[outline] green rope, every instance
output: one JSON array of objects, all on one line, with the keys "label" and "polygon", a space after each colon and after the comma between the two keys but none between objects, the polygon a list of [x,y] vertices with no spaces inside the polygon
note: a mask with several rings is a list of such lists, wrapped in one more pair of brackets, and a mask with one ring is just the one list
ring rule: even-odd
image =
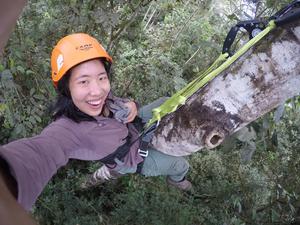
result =
[{"label": "green rope", "polygon": [[217,59],[206,71],[202,73],[185,87],[176,93],[172,96],[160,106],[152,110],[153,116],[146,126],[147,127],[156,122],[161,120],[161,118],[168,114],[172,113],[177,110],[178,107],[185,104],[186,100],[190,97],[197,91],[218,75],[226,69],[241,56],[264,37],[272,30],[276,27],[274,20],[269,22],[267,27],[256,36],[250,40],[236,52],[233,56],[229,57],[228,53],[221,54]]}]

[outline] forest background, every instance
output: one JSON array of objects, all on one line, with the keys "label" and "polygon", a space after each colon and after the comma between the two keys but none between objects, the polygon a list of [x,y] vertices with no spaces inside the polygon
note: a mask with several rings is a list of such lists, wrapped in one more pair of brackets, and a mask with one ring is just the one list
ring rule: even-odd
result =
[{"label": "forest background", "polygon": [[[135,99],[142,104],[148,103],[161,96],[169,96],[181,88],[201,71],[207,68],[221,52],[222,44],[228,31],[237,21],[270,16],[290,1],[260,0],[228,0],[224,1],[210,0],[164,0],[160,1],[146,0],[120,0],[116,1],[90,0],[30,0],[27,5],[12,34],[0,64],[1,77],[0,82],[0,138],[1,144],[23,137],[29,137],[39,133],[51,120],[50,106],[55,100],[56,94],[50,79],[50,51],[61,37],[74,32],[86,32],[97,38],[114,58],[112,85],[116,95]],[[113,182],[88,190],[79,189],[84,178],[101,165],[97,162],[71,161],[67,166],[59,171],[47,186],[34,207],[33,214],[41,225],[49,225],[140,224],[153,224],[157,225],[178,224],[226,225],[259,224],[299,224],[300,218],[299,184],[300,152],[300,126],[299,98],[295,97],[262,118],[252,123],[242,132],[227,139],[223,145],[213,150],[199,152],[187,158],[192,166],[188,177],[194,184],[194,193],[184,193],[167,187],[163,177],[146,178],[136,175],[125,176]]]}]

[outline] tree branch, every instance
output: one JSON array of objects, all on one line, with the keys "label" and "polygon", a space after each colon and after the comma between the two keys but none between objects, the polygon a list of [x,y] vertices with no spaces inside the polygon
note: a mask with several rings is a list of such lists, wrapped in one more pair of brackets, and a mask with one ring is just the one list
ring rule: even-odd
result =
[{"label": "tree branch", "polygon": [[119,28],[116,32],[116,33],[111,35],[111,38],[108,45],[108,50],[112,49],[113,44],[120,38],[122,33],[128,28],[137,16],[140,9],[142,7],[145,5],[149,4],[152,0],[149,0],[143,5],[144,0],[141,0],[137,6],[129,19],[125,21],[121,24],[120,24]]}]

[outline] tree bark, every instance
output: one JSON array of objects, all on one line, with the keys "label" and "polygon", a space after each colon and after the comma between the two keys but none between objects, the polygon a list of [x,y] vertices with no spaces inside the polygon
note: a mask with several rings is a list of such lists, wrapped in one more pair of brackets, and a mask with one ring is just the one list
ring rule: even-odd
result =
[{"label": "tree bark", "polygon": [[265,38],[241,57],[226,70],[220,74],[203,88],[198,91],[180,108],[174,113],[163,118],[155,133],[152,143],[154,147],[167,154],[178,156],[188,155],[194,152],[205,149],[211,149],[221,144],[225,137],[232,134],[276,107],[300,92],[300,21],[297,21],[283,27],[279,27],[274,30]]}]

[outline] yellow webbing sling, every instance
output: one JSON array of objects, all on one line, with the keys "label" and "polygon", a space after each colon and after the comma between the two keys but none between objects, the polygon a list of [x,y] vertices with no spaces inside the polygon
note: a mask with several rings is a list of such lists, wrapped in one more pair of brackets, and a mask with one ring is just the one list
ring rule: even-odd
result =
[{"label": "yellow webbing sling", "polygon": [[228,53],[222,53],[217,59],[206,71],[202,73],[195,79],[182,89],[173,95],[166,101],[158,107],[152,110],[153,114],[152,118],[145,127],[148,128],[156,122],[158,122],[165,116],[176,111],[178,107],[184,105],[187,99],[193,95],[197,91],[218,75],[226,69],[241,56],[264,37],[272,30],[276,27],[274,20],[268,22],[268,26],[238,50],[235,54],[230,57]]}]

